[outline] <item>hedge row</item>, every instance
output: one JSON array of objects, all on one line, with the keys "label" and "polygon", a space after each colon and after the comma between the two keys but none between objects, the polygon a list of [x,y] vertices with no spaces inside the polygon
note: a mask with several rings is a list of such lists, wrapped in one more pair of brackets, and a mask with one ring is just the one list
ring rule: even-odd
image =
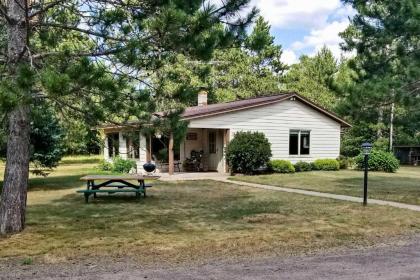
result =
[{"label": "hedge row", "polygon": [[269,166],[270,170],[276,173],[287,173],[302,172],[314,170],[335,171],[340,169],[340,165],[338,161],[334,159],[319,159],[311,163],[300,161],[293,165],[290,161],[286,160],[270,160]]}]

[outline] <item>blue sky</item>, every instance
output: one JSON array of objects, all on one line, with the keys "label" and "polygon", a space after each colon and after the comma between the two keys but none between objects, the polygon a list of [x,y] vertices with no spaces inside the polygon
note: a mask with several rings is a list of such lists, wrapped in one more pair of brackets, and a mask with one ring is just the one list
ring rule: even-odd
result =
[{"label": "blue sky", "polygon": [[323,46],[325,45],[331,49],[338,59],[342,53],[338,45],[342,41],[338,34],[348,26],[349,22],[348,18],[354,15],[354,10],[350,7],[343,5],[340,0],[252,0],[251,5],[256,7],[260,10],[260,14],[271,24],[271,31],[275,38],[275,42],[282,45],[283,49],[283,61],[289,64],[295,63],[302,54],[312,55]]}]

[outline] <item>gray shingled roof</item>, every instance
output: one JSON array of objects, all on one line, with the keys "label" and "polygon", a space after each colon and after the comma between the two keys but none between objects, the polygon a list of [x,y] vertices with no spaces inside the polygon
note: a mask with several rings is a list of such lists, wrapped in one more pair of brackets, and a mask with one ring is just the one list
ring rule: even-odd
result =
[{"label": "gray shingled roof", "polygon": [[221,114],[227,112],[245,109],[252,107],[262,106],[287,100],[293,97],[297,99],[316,110],[340,123],[344,127],[351,127],[351,125],[347,122],[335,114],[310,101],[307,99],[296,93],[291,92],[289,93],[281,93],[273,95],[265,96],[223,103],[213,104],[201,106],[188,107],[181,116],[187,120],[204,117],[212,115]]}]

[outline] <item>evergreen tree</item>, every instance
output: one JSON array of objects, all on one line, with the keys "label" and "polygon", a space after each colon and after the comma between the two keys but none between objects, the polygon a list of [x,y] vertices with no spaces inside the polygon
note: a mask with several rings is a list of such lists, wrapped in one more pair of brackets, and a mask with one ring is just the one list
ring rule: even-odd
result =
[{"label": "evergreen tree", "polygon": [[334,110],[338,99],[338,86],[339,81],[338,77],[342,77],[344,71],[346,71],[346,65],[344,61],[340,64],[337,62],[332,53],[327,47],[323,47],[315,56],[311,57],[304,55],[300,57],[299,62],[291,66],[283,80],[285,88],[289,91],[295,91],[313,101],[330,110]]},{"label": "evergreen tree", "polygon": [[225,49],[216,51],[211,63],[209,77],[205,80],[207,86],[210,90],[210,100],[214,102],[229,101],[270,94],[278,92],[280,88],[280,79],[286,67],[280,60],[282,52],[281,46],[274,44],[274,37],[270,35],[270,25],[260,16],[255,23],[255,26],[243,45],[236,48]]},{"label": "evergreen tree", "polygon": [[[356,51],[357,55],[352,61],[352,68],[358,73],[354,84],[349,89],[340,110],[348,115],[356,125],[362,125],[371,131],[368,135],[375,135],[373,141],[385,142],[387,139],[407,142],[400,138],[415,139],[420,130],[420,122],[419,115],[415,113],[420,104],[420,7],[417,0],[403,0],[399,1],[385,0],[370,1],[344,0],[343,2],[352,6],[358,13],[353,18],[349,27],[341,35],[345,41],[343,45],[344,50]],[[390,134],[391,122],[396,128],[397,136]]]},{"label": "evergreen tree", "polygon": [[151,99],[152,94],[162,92],[148,87],[148,75],[160,68],[166,60],[180,53],[198,60],[211,58],[214,48],[227,46],[236,40],[242,39],[247,25],[255,14],[255,10],[245,17],[241,17],[238,12],[248,4],[249,0],[228,0],[217,6],[201,0],[143,1],[85,0],[15,0],[0,2],[0,25],[4,25],[7,35],[0,44],[0,72],[0,110],[7,113],[8,125],[7,155],[4,182],[0,205],[0,235],[18,232],[24,228],[29,164],[30,156],[31,107],[39,99],[46,100],[65,116],[84,118],[90,125],[108,119],[123,122],[133,116],[146,123],[155,106]]}]

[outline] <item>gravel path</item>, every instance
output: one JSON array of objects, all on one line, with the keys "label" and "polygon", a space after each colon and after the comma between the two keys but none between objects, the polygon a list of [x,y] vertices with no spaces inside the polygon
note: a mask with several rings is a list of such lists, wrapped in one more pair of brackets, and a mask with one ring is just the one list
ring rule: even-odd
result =
[{"label": "gravel path", "polygon": [[312,256],[292,257],[280,257],[238,262],[217,262],[194,266],[143,268],[129,260],[123,261],[103,261],[97,264],[91,264],[31,265],[26,266],[22,265],[0,264],[0,279],[105,279],[113,280],[120,279],[128,280],[135,279],[215,279],[231,280],[264,279],[291,279],[295,280],[306,279],[340,280],[371,279],[389,280],[394,279],[420,279],[420,235],[407,241],[400,241],[399,244],[378,246],[362,250],[344,250],[340,252],[320,254]]}]

